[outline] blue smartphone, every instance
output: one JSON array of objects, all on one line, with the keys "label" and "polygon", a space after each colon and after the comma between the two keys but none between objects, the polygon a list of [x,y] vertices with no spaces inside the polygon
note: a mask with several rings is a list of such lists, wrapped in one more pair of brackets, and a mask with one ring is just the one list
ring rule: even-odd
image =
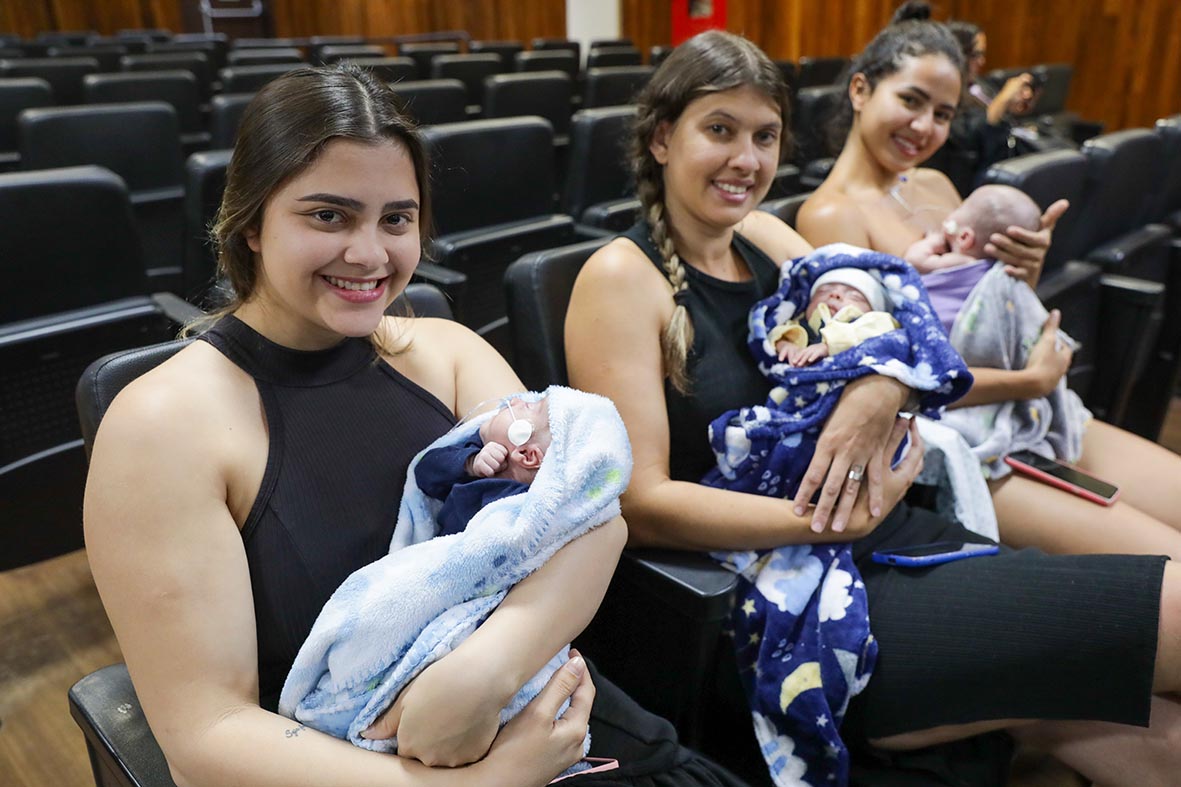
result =
[{"label": "blue smartphone", "polygon": [[1000,550],[996,544],[946,541],[872,552],[873,562],[889,565],[908,567],[926,567],[968,558],[995,554]]}]

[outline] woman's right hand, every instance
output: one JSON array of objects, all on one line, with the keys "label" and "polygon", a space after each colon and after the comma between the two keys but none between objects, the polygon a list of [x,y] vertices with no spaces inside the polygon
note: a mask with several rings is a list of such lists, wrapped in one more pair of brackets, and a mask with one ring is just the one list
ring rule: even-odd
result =
[{"label": "woman's right hand", "polygon": [[[541,692],[501,729],[485,759],[476,766],[485,771],[479,784],[509,787],[541,787],[581,758],[595,691],[584,660],[575,649],[571,649],[571,659],[555,672]],[[561,718],[556,718],[559,708],[568,698],[571,704]]]},{"label": "woman's right hand", "polygon": [[1043,325],[1041,336],[1032,348],[1024,370],[1030,374],[1032,387],[1037,398],[1048,396],[1056,387],[1071,365],[1073,354],[1071,349],[1057,337],[1061,319],[1061,312],[1054,308]]},{"label": "woman's right hand", "polygon": [[[877,515],[870,511],[867,493],[863,489],[854,506],[849,524],[845,531],[845,537],[854,540],[872,532],[900,502],[913,484],[923,466],[924,444],[918,430],[918,419],[899,416],[896,420],[886,450],[882,455],[880,472],[882,480],[883,506]],[[894,469],[890,467],[893,458],[906,434],[910,439],[910,446],[904,458]]]}]

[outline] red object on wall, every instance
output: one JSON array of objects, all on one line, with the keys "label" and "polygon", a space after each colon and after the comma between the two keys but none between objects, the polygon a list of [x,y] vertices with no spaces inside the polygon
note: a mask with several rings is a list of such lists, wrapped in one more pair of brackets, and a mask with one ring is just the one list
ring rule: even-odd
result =
[{"label": "red object on wall", "polygon": [[672,45],[676,46],[698,33],[711,29],[726,29],[726,0],[671,0],[671,19]]}]

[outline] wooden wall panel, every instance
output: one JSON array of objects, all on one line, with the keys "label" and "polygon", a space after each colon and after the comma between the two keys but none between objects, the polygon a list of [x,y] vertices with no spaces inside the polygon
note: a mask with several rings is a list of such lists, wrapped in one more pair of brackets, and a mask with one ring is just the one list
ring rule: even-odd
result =
[{"label": "wooden wall panel", "polygon": [[183,30],[180,6],[175,0],[102,0],[96,3],[89,0],[4,0],[0,5],[0,32],[17,33],[26,38],[35,37],[38,32],[50,30],[94,30],[103,35],[114,35],[119,29],[142,28],[163,28],[178,32]]},{"label": "wooden wall panel", "polygon": [[[988,69],[1054,62],[1070,62],[1076,67],[1068,107],[1086,118],[1104,122],[1108,130],[1152,125],[1157,118],[1181,112],[1181,4],[1175,0],[1036,0],[940,0],[936,17],[972,20],[988,34],[989,45]],[[797,60],[800,56],[849,56],[859,51],[888,21],[899,0],[728,0],[727,29],[747,36],[775,59]],[[642,48],[670,43],[670,0],[621,0],[622,32]]]}]

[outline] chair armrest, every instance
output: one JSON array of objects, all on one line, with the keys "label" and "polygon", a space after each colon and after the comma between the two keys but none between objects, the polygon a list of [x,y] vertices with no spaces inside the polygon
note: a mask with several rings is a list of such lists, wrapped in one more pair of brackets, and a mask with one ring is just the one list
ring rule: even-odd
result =
[{"label": "chair armrest", "polygon": [[157,292],[149,296],[164,315],[176,323],[182,326],[206,313],[199,308],[170,292]]},{"label": "chair armrest", "polygon": [[1109,274],[1101,277],[1102,298],[1099,319],[1097,373],[1086,404],[1099,419],[1118,425],[1125,415],[1131,391],[1152,347],[1159,325],[1160,311],[1165,289],[1163,284],[1129,277]]},{"label": "chair armrest", "polygon": [[84,734],[97,787],[176,787],[166,760],[148,725],[124,664],[120,663],[103,668],[80,679],[68,692],[70,713]]},{"label": "chair armrest", "polygon": [[1161,224],[1148,224],[1101,245],[1087,254],[1087,261],[1101,265],[1105,271],[1139,275],[1139,271],[1132,272],[1133,266],[1138,267],[1140,262],[1145,256],[1157,251],[1162,251],[1173,233],[1169,227]]},{"label": "chair armrest", "polygon": [[424,260],[419,263],[412,277],[412,281],[432,284],[442,291],[450,303],[452,312],[456,319],[460,319],[468,280],[467,274]]}]

